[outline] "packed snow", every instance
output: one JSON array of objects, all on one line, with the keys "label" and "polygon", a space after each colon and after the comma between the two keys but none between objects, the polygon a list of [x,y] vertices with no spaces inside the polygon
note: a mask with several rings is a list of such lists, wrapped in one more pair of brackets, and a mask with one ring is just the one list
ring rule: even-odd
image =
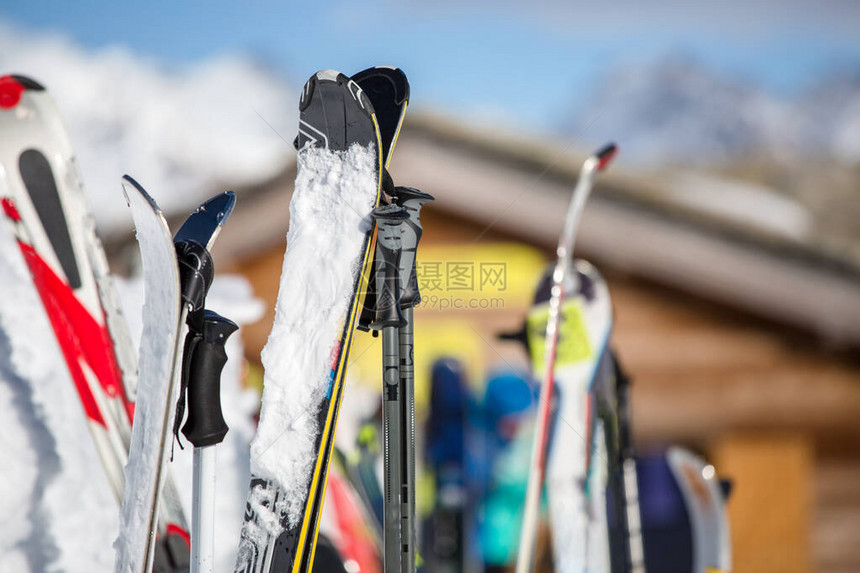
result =
[{"label": "packed snow", "polygon": [[[362,244],[370,223],[369,215],[377,192],[376,149],[354,145],[347,151],[341,152],[309,147],[299,152],[296,185],[290,208],[290,224],[273,329],[261,356],[265,371],[263,403],[258,431],[251,447],[251,470],[254,475],[274,481],[286,495],[284,506],[278,509],[293,526],[300,518],[305,490],[310,480],[315,459],[314,442],[320,430],[315,413],[329,389],[333,352],[340,337],[361,263]],[[277,528],[278,519],[266,519],[271,510],[256,505],[261,521]],[[249,500],[257,499],[252,491]],[[267,532],[277,536],[278,530]],[[255,532],[245,531],[253,537]]]},{"label": "packed snow", "polygon": [[[82,573],[112,570],[116,556],[112,545],[118,534],[120,508],[107,481],[87,427],[85,417],[55,338],[7,222],[0,219],[0,292],[0,408],[5,413],[3,438],[0,442],[0,459],[5,460],[0,475],[0,511],[6,518],[0,526],[0,571]],[[231,429],[217,454],[216,570],[228,571],[234,563],[249,477],[248,446],[254,431],[252,416],[259,402],[257,394],[240,386],[243,353],[240,336],[232,336],[227,343],[228,361],[221,381],[224,416]],[[243,325],[255,321],[262,315],[262,304],[252,296],[249,284],[242,278],[217,275],[207,300],[207,306]],[[142,323],[143,285],[140,278],[116,283],[135,346],[139,344]],[[192,450],[176,448],[172,469],[188,517],[190,510]]]},{"label": "packed snow", "polygon": [[97,223],[102,232],[125,231],[131,222],[119,189],[119,178],[127,172],[146,182],[148,189],[164,198],[159,202],[166,212],[190,210],[215,190],[264,181],[284,170],[293,150],[283,137],[291,140],[297,125],[295,108],[284,103],[297,101],[297,92],[271,71],[247,56],[229,55],[169,72],[150,60],[119,47],[88,51],[62,35],[24,29],[0,21],[0,74],[16,73],[31,77],[48,88],[61,110],[76,152]]}]

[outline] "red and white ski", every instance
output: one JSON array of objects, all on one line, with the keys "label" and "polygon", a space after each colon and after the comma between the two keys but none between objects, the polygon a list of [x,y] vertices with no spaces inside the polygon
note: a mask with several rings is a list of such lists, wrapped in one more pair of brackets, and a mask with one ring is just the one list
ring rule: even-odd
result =
[{"label": "red and white ski", "polygon": [[[127,461],[137,383],[136,357],[109,273],[106,257],[98,239],[71,145],[56,105],[44,87],[29,78],[18,76],[2,76],[0,80],[0,204],[15,233],[18,245],[31,274],[81,402],[90,432],[109,481],[118,500],[122,499],[124,484],[123,469]],[[172,480],[168,479],[169,502],[164,505],[159,531],[173,549],[169,558],[173,563],[187,563],[187,526]]]}]

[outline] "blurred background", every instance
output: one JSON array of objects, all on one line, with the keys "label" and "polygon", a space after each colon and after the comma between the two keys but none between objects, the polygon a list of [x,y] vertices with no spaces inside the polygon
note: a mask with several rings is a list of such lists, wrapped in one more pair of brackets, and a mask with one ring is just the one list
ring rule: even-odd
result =
[{"label": "blurred background", "polygon": [[[430,367],[441,356],[460,359],[474,395],[482,395],[487,378],[501,372],[527,373],[528,361],[518,344],[497,340],[497,333],[518,329],[530,307],[536,282],[553,252],[577,169],[588,153],[608,140],[620,144],[620,157],[599,181],[583,219],[576,254],[593,262],[608,280],[615,311],[614,345],[632,379],[634,436],[641,451],[678,444],[699,452],[735,483],[729,505],[735,572],[841,572],[860,570],[860,321],[860,3],[838,0],[756,0],[692,5],[681,1],[586,3],[547,1],[525,6],[515,2],[253,2],[233,6],[155,2],[140,7],[98,0],[81,4],[10,1],[0,6],[0,70],[34,77],[51,90],[65,116],[105,245],[118,272],[130,272],[136,247],[118,179],[130,172],[178,219],[205,197],[229,187],[238,192],[238,208],[213,253],[220,270],[244,275],[267,312],[243,331],[250,386],[261,382],[259,355],[273,321],[294,177],[298,90],[313,72],[328,67],[350,74],[380,63],[403,68],[412,86],[409,112],[390,170],[396,182],[432,193],[437,201],[425,208],[419,265],[424,301],[416,313],[416,355],[419,417],[427,411]],[[378,388],[380,341],[365,335],[356,339],[351,358],[351,388]]]}]

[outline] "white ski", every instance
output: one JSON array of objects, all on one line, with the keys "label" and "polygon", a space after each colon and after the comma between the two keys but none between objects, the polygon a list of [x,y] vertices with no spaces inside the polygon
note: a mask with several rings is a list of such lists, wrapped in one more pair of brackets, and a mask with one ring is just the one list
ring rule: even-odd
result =
[{"label": "white ski", "polygon": [[[588,402],[582,398],[589,386],[582,380],[590,381],[599,358],[593,353],[601,352],[605,343],[599,338],[608,336],[609,326],[604,333],[594,328],[599,345],[593,343],[582,316],[586,309],[579,306],[575,297],[571,303],[566,303],[567,293],[585,295],[586,279],[573,272],[573,250],[575,235],[584,206],[592,187],[595,174],[605,168],[617,152],[617,146],[610,144],[592,155],[585,161],[577,184],[573,192],[558,245],[556,262],[551,275],[551,290],[545,313],[538,318],[530,318],[530,322],[537,322],[544,335],[543,344],[539,344],[540,336],[530,337],[536,344],[530,344],[532,355],[539,357],[534,362],[542,381],[537,410],[537,417],[516,573],[528,573],[534,567],[534,555],[541,495],[548,464],[547,460],[551,433],[551,404],[555,395],[556,367],[572,370],[570,377],[574,381],[571,388],[560,388],[560,407],[554,430],[570,435],[557,435],[553,437],[554,447],[577,448],[585,442],[583,430],[590,425],[584,422],[587,413],[582,405]],[[584,482],[574,483],[560,481],[555,488],[563,488],[567,500],[575,504],[573,487],[585,488]],[[590,447],[564,454],[570,461],[575,457],[585,460],[590,451]],[[572,468],[565,467],[558,469],[553,468],[553,481],[572,476],[563,476]],[[577,520],[585,520],[584,514],[569,513],[564,526],[568,527]],[[610,315],[603,306],[597,305],[593,311]],[[567,409],[564,405],[564,400],[573,400]],[[596,316],[595,323],[601,324]]]}]

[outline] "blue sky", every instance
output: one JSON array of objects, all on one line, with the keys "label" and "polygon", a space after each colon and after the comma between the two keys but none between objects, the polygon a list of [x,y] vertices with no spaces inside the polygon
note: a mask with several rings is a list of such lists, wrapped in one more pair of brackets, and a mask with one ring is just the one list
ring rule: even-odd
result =
[{"label": "blue sky", "polygon": [[757,84],[774,93],[789,95],[803,90],[824,74],[843,69],[860,69],[860,43],[857,39],[860,3],[840,0],[751,0],[710,5],[669,0],[645,3],[628,0],[583,4],[554,0],[530,3],[504,2],[386,2],[281,2],[261,0],[238,3],[177,2],[158,0],[144,4],[97,0],[86,2],[37,2],[30,0],[7,0],[0,9],[0,18],[34,29],[59,31],[90,48],[123,45],[170,68],[180,68],[223,53],[244,52],[259,58],[297,85],[319,68],[334,68],[350,73],[371,65],[389,63],[405,69],[412,85],[414,103],[490,118],[503,115],[548,128],[561,111],[584,101],[608,71],[676,55],[697,59],[714,71]]}]

